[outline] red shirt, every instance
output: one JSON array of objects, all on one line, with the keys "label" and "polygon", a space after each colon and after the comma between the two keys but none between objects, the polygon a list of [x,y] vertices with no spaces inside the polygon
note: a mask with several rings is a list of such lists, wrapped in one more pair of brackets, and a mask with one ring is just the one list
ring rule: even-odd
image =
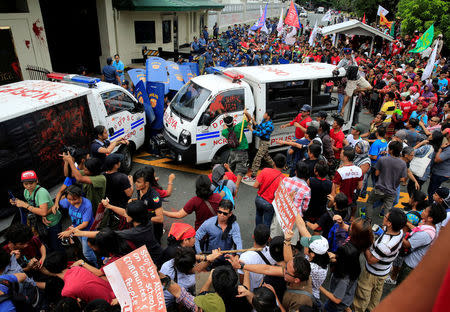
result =
[{"label": "red shirt", "polygon": [[[296,118],[292,121],[290,123],[291,127],[295,122],[299,123],[302,127],[307,128],[307,123],[312,121],[312,117],[308,116],[302,120],[302,115],[300,114],[302,113],[298,114]],[[304,132],[298,127],[296,127],[295,133],[295,137],[298,139],[300,139],[304,137]]]},{"label": "red shirt", "polygon": [[357,187],[359,182],[363,180],[362,169],[354,165],[345,165],[338,169],[335,174],[333,181],[334,184],[339,185],[339,191],[345,194],[348,198],[348,203],[351,204],[353,199],[353,195]]},{"label": "red shirt", "polygon": [[[196,216],[195,223],[195,231],[199,228],[203,222],[210,218],[214,216],[211,212],[207,205],[203,199],[197,196],[195,196],[188,201],[183,208],[183,209],[188,215],[195,211]],[[208,201],[213,209],[217,214],[218,207],[220,202],[222,198],[218,193],[214,193],[209,197]]]},{"label": "red shirt", "polygon": [[[39,236],[35,236],[28,242],[28,246],[20,251],[21,252],[21,256],[25,256],[26,260],[30,260],[33,258],[39,259],[41,258],[40,247],[43,245],[38,237]],[[12,251],[9,247],[7,243],[3,248],[9,255]]]},{"label": "red shirt", "polygon": [[334,57],[333,55],[331,58],[331,64],[333,65],[337,65],[340,61],[340,57],[338,56]]},{"label": "red shirt", "polygon": [[[225,176],[229,179],[227,180],[232,180],[235,184],[237,181],[237,176],[232,172],[227,172],[229,171],[225,172]],[[208,176],[208,177],[211,181],[212,183],[212,174],[211,172]]]},{"label": "red shirt", "polygon": [[417,107],[413,105],[411,101],[403,101],[401,102],[400,103],[400,107],[403,113],[403,117],[402,121],[405,121],[409,120],[411,114],[416,108]]},{"label": "red shirt", "polygon": [[271,168],[265,168],[257,175],[256,179],[259,183],[258,195],[271,204],[274,198],[274,194],[278,187],[280,182],[285,176],[278,170]]},{"label": "red shirt", "polygon": [[[336,134],[334,128],[330,130],[330,136],[333,141],[333,146],[339,149],[342,149],[343,147],[343,141],[345,138],[345,136],[341,129]],[[334,151],[334,154],[336,159],[340,159],[340,150],[338,151]]]},{"label": "red shirt", "polygon": [[154,187],[153,188],[158,194],[160,198],[164,198],[168,196],[167,190],[161,189]]},{"label": "red shirt", "polygon": [[116,297],[108,281],[103,280],[102,278],[98,277],[83,267],[77,266],[68,270],[63,278],[65,283],[61,295],[65,297],[69,297],[75,299],[79,298],[85,302],[89,302],[96,299],[103,299],[110,303]]}]

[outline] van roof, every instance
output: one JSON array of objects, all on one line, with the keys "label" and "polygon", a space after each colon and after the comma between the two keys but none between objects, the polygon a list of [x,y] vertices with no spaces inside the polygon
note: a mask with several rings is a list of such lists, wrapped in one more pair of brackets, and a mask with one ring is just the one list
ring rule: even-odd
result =
[{"label": "van roof", "polygon": [[[261,83],[301,80],[312,80],[324,78],[332,78],[333,76],[332,72],[337,66],[325,63],[296,63],[294,64],[272,65],[241,67],[236,67],[225,70],[226,71],[232,71],[244,75],[244,79]],[[340,76],[344,75],[345,70],[340,70]]]},{"label": "van roof", "polygon": [[85,87],[73,84],[36,80],[27,80],[6,85],[0,86],[0,122],[1,122],[51,106],[89,93],[89,89]]}]

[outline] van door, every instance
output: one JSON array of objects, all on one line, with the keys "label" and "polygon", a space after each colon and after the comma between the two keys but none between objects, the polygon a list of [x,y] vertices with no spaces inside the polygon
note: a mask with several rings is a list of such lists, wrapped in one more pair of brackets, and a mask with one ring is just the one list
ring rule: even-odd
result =
[{"label": "van door", "polygon": [[196,139],[197,143],[197,163],[209,162],[219,149],[227,143],[225,138],[221,136],[221,132],[223,129],[223,120],[224,116],[230,115],[234,116],[236,123],[242,121],[244,108],[245,108],[245,88],[240,88],[238,89],[232,89],[219,93],[213,98],[205,111],[210,116],[211,126],[206,126],[201,123],[202,119],[201,117],[197,129]]},{"label": "van door", "polygon": [[145,138],[145,114],[142,105],[134,100],[124,92],[120,90],[112,90],[101,93],[101,97],[105,107],[107,115],[105,128],[106,127],[108,131],[110,142],[120,138],[124,138],[128,140],[133,141],[136,146],[136,149],[140,147],[144,142]]}]

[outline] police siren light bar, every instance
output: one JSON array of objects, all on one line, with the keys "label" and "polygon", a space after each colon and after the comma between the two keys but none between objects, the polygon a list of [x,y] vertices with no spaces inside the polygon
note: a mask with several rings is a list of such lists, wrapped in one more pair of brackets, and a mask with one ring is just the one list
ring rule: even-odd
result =
[{"label": "police siren light bar", "polygon": [[80,84],[86,85],[90,88],[95,86],[97,83],[101,81],[99,78],[88,77],[86,76],[77,75],[62,73],[49,73],[48,75],[47,73],[47,78],[58,81],[65,81]]},{"label": "police siren light bar", "polygon": [[233,82],[240,82],[241,79],[245,77],[243,76],[245,75],[239,74],[231,70],[225,71],[227,72],[223,71],[226,69],[218,67],[214,67],[210,69],[214,74],[218,74],[226,76],[228,78],[232,79]]}]

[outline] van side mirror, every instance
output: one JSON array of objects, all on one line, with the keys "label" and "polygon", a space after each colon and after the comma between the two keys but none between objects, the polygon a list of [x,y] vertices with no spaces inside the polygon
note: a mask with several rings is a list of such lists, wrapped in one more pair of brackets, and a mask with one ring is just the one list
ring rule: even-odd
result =
[{"label": "van side mirror", "polygon": [[134,107],[133,112],[137,113],[142,112],[144,111],[144,107],[142,103],[138,102],[134,102]]},{"label": "van side mirror", "polygon": [[200,125],[203,125],[209,127],[211,125],[212,119],[209,113],[205,112],[204,112],[201,117],[200,120]]}]

